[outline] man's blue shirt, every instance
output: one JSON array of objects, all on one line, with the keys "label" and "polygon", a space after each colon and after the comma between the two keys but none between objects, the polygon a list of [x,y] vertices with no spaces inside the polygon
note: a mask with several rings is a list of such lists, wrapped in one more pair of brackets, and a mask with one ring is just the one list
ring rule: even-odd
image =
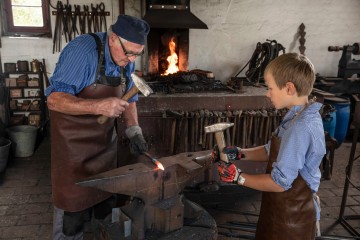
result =
[{"label": "man's blue shirt", "polygon": [[[86,87],[94,83],[98,62],[98,55],[96,43],[94,38],[88,34],[84,34],[77,37],[68,43],[61,53],[53,75],[50,79],[51,84],[46,90],[46,96],[49,96],[51,92],[63,92],[76,95],[82,91]],[[105,44],[105,75],[112,77],[119,77],[121,73],[121,68],[112,61],[109,49],[108,41],[108,37],[106,37]],[[135,63],[129,63],[126,67],[126,75],[130,81],[128,83],[126,91],[131,88],[134,84],[130,76],[135,68]],[[135,96],[127,101],[130,103],[138,100],[138,95],[135,95]],[[97,33],[101,40],[105,33]]]}]

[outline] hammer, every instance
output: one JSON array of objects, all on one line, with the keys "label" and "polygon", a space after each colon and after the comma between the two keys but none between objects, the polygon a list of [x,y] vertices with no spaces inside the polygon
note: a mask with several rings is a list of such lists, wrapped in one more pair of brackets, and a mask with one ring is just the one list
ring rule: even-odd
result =
[{"label": "hammer", "polygon": [[[127,101],[128,100],[139,92],[140,92],[146,97],[152,93],[153,93],[152,89],[148,86],[144,79],[140,78],[140,77],[133,73],[132,72],[131,77],[134,83],[134,85],[121,99],[125,101]],[[97,119],[97,120],[99,124],[104,124],[108,119],[108,117],[103,115]]]},{"label": "hammer", "polygon": [[222,132],[235,124],[233,123],[218,123],[204,127],[205,133],[215,133],[216,142],[218,146],[220,154],[220,159],[225,162],[229,162],[227,155],[222,152],[222,151],[225,146],[224,132]]}]

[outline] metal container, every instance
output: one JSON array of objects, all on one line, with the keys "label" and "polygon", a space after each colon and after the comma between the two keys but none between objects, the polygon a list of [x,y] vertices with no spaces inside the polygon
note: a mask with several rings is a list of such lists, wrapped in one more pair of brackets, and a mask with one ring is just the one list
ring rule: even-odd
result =
[{"label": "metal container", "polygon": [[4,63],[4,71],[7,72],[16,72],[16,63]]},{"label": "metal container", "polygon": [[19,72],[29,72],[29,62],[27,61],[17,61],[18,69]]},{"label": "metal container", "polygon": [[33,59],[33,60],[30,64],[31,68],[31,72],[38,73],[40,70],[40,63],[37,59]]}]

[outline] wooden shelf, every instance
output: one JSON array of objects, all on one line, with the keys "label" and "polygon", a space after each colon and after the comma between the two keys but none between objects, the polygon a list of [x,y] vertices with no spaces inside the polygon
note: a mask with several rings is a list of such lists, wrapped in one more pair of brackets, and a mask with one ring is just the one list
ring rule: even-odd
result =
[{"label": "wooden shelf", "polygon": [[[19,89],[19,94],[9,94],[8,100],[9,124],[14,125],[20,124],[16,120],[19,116],[23,115],[27,118],[28,124],[39,126],[41,126],[48,120],[46,106],[46,98],[44,93],[43,71],[36,72],[32,72],[28,71],[26,72],[6,72],[5,75],[6,78],[14,78],[18,79],[18,75],[36,75],[38,79],[39,86],[6,86],[8,89],[9,93],[15,89]],[[18,109],[21,107],[25,107],[27,103],[24,101],[31,101],[30,105],[35,103],[39,109]],[[39,115],[38,118],[41,121],[31,122],[27,117],[34,114],[35,115]],[[34,77],[26,80],[26,85],[28,84],[28,81],[32,81]],[[31,94],[33,96],[28,96]],[[12,106],[10,109],[10,105]]]}]

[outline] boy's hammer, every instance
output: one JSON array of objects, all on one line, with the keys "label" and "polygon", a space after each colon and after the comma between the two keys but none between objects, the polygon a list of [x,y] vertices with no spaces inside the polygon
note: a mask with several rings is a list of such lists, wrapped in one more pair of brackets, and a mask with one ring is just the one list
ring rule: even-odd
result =
[{"label": "boy's hammer", "polygon": [[[141,92],[145,97],[154,92],[152,90],[143,79],[136,75],[137,74],[132,73],[131,76],[132,79],[134,83],[134,85],[121,99],[125,101],[127,101],[128,100],[139,92]],[[97,120],[99,124],[104,124],[108,119],[108,117],[103,115],[97,119]]]},{"label": "boy's hammer", "polygon": [[213,133],[215,134],[216,142],[217,143],[220,155],[220,159],[225,162],[229,162],[227,155],[222,152],[222,151],[225,146],[225,142],[224,135],[223,131],[228,128],[234,125],[234,123],[219,123],[215,124],[204,127],[206,133]]}]

